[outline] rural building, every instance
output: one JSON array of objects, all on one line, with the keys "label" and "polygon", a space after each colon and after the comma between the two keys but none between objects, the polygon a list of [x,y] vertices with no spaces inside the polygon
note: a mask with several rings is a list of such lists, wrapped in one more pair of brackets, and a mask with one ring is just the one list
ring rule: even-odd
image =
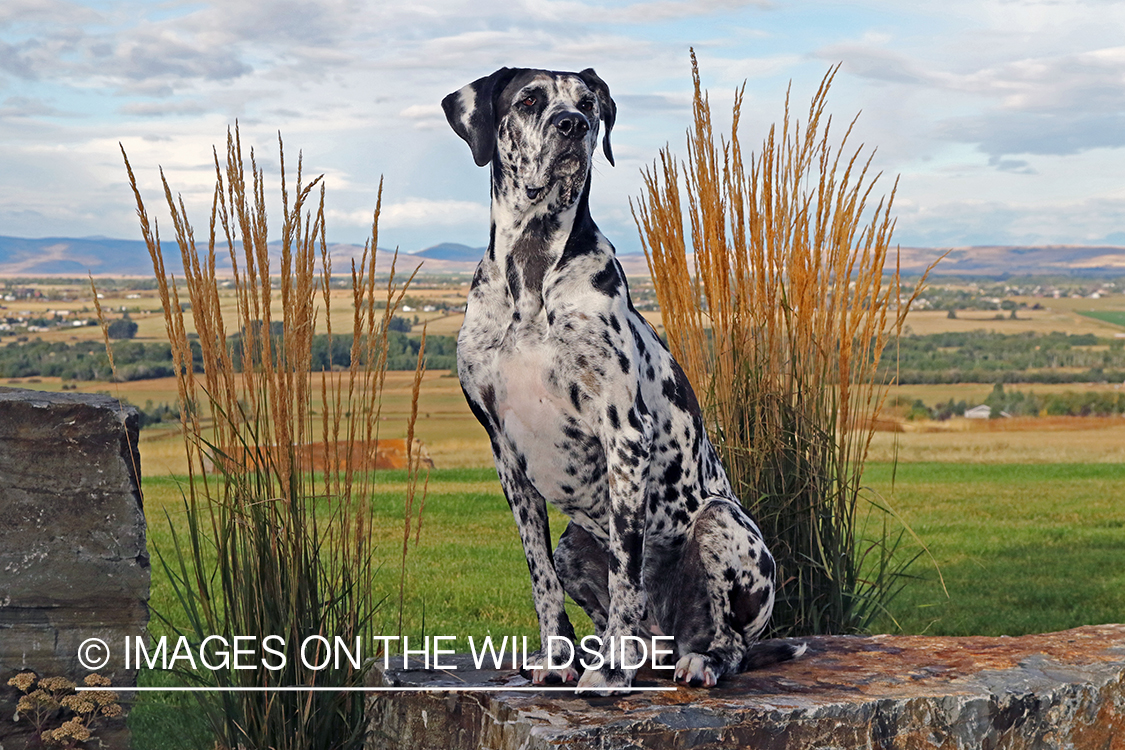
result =
[{"label": "rural building", "polygon": [[[992,407],[986,404],[981,404],[965,411],[963,417],[970,419],[987,419],[991,418],[992,411]],[[1006,418],[1012,416],[1006,412],[1001,411],[998,416]]]}]

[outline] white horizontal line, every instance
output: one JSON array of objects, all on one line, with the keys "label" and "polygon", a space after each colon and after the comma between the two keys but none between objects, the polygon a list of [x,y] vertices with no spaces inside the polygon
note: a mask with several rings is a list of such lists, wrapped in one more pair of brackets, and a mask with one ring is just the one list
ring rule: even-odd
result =
[{"label": "white horizontal line", "polygon": [[[409,686],[395,687],[325,687],[303,686],[249,687],[207,687],[181,686],[159,687],[148,686],[144,687],[75,687],[76,691],[147,692],[567,692],[576,693],[579,689],[575,687],[536,686],[513,687],[457,686],[443,687]],[[595,691],[621,691],[628,692],[651,691],[676,691],[678,687],[598,687],[589,689]]]}]

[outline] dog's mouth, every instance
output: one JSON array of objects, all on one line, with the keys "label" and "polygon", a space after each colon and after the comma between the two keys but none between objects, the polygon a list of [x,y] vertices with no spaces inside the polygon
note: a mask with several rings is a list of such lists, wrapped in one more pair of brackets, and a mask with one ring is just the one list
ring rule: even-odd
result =
[{"label": "dog's mouth", "polygon": [[579,154],[562,154],[554,160],[547,171],[544,183],[539,185],[524,184],[524,191],[527,198],[534,203],[545,197],[552,186],[558,184],[564,194],[568,195],[573,192],[572,183],[584,176],[583,165],[583,160]]}]

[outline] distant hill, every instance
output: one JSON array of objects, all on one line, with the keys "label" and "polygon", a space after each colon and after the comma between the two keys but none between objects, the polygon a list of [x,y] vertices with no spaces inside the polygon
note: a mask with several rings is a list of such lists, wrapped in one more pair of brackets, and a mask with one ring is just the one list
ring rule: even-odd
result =
[{"label": "distant hill", "polygon": [[[997,278],[1016,276],[1060,276],[1115,277],[1125,276],[1125,248],[1116,246],[974,246],[946,248],[901,248],[901,268],[906,273],[920,273],[943,253],[948,253],[932,272],[938,275],[977,276]],[[887,266],[892,269],[895,260],[892,254]]]},{"label": "distant hill", "polygon": [[[1049,276],[1125,277],[1125,248],[1113,246],[986,246],[946,248],[901,248],[901,269],[908,274],[919,273],[944,252],[950,253],[935,269],[935,274],[1001,278],[1026,275]],[[150,276],[153,268],[143,241],[100,237],[70,238],[58,237],[35,239],[0,236],[0,276],[84,276],[89,272],[97,275]],[[447,241],[413,253],[403,253],[399,259],[399,270],[422,263],[421,273],[471,273],[486,249]],[[328,247],[338,269],[362,255],[362,245],[334,244]],[[642,254],[626,254],[619,257],[628,276],[648,275],[647,262]],[[174,241],[164,245],[167,270],[178,275],[183,273]],[[388,269],[394,252],[380,248],[377,258],[380,272]],[[275,257],[281,253],[276,243],[271,243],[271,255]],[[888,259],[888,270],[892,270],[896,261],[893,255]]]},{"label": "distant hill", "polygon": [[414,256],[437,260],[461,262],[476,262],[480,260],[487,248],[475,248],[456,243],[442,243],[417,252]]},{"label": "distant hill", "polygon": [[[145,242],[137,240],[123,240],[100,237],[76,238],[49,238],[31,239],[0,236],[0,275],[13,276],[84,276],[88,273],[128,275],[151,274],[152,265]],[[172,262],[180,257],[176,252],[167,258],[169,271],[181,272],[181,265]]]}]

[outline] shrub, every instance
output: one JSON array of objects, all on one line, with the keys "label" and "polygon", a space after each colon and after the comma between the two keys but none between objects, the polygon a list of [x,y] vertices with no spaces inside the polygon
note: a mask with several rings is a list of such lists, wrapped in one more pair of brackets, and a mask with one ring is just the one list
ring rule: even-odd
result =
[{"label": "shrub", "polygon": [[127,317],[123,317],[109,323],[107,330],[109,338],[114,339],[132,339],[136,335],[138,328],[138,324]]},{"label": "shrub", "polygon": [[[321,178],[305,183],[298,163],[295,193],[290,196],[281,149],[282,217],[280,270],[270,270],[263,178],[250,153],[251,173],[247,176],[237,131],[228,134],[225,165],[216,154],[216,184],[207,251],[199,254],[184,209],[163,182],[184,267],[188,306],[165,270],[162,252],[126,157],[143,234],[153,262],[178,381],[179,413],[190,470],[185,490],[186,532],[173,531],[173,549],[156,551],[187,617],[186,627],[168,613],[157,613],[168,628],[196,643],[211,634],[280,635],[292,650],[313,634],[372,644],[372,618],[380,601],[373,579],[377,571],[369,503],[374,480],[374,451],[352,450],[358,442],[378,439],[388,324],[406,289],[390,275],[380,316],[374,313],[378,206],[368,247],[351,272],[354,311],[349,370],[315,373],[311,364],[316,319],[328,321],[327,350],[334,351],[330,312],[331,267],[325,236],[323,187],[318,205],[309,207],[309,196]],[[365,722],[362,692],[225,692],[201,698],[218,747],[337,750],[363,747]],[[230,688],[355,688],[363,684],[366,665],[317,672],[291,656],[281,670],[184,671],[181,676],[200,685]],[[224,245],[234,271],[237,321],[223,320],[216,268]],[[298,464],[298,448],[323,440],[328,469],[315,477]],[[417,461],[404,500],[405,535],[409,538],[416,497]],[[239,330],[244,367],[235,369],[226,331]],[[284,320],[271,320],[271,300],[279,293]],[[417,412],[417,390],[408,429],[410,439]],[[198,339],[187,334],[186,313],[190,314]],[[221,482],[208,475],[210,465],[222,469]],[[423,371],[421,356],[416,361],[416,385]]]},{"label": "shrub", "polygon": [[[886,342],[901,330],[906,311],[921,285],[903,299],[897,274],[884,278],[892,230],[891,199],[881,200],[866,219],[873,182],[866,181],[870,161],[841,158],[851,127],[833,149],[823,111],[835,69],[827,74],[813,100],[804,126],[790,122],[788,98],[780,134],[772,127],[759,155],[744,163],[738,129],[743,90],[735,92],[732,132],[716,147],[709,102],[701,87],[693,52],[694,126],[688,133],[688,161],[680,167],[667,148],[645,176],[645,196],[634,209],[672,350],[704,402],[708,427],[743,503],[758,519],[778,562],[778,592],[773,629],[787,635],[859,631],[866,627],[900,588],[907,561],[895,556],[905,531],[892,533],[886,516],[865,537],[863,498],[862,471],[875,422],[886,395],[886,380],[877,371]],[[685,178],[694,270],[689,263],[681,207],[680,170]]]}]

